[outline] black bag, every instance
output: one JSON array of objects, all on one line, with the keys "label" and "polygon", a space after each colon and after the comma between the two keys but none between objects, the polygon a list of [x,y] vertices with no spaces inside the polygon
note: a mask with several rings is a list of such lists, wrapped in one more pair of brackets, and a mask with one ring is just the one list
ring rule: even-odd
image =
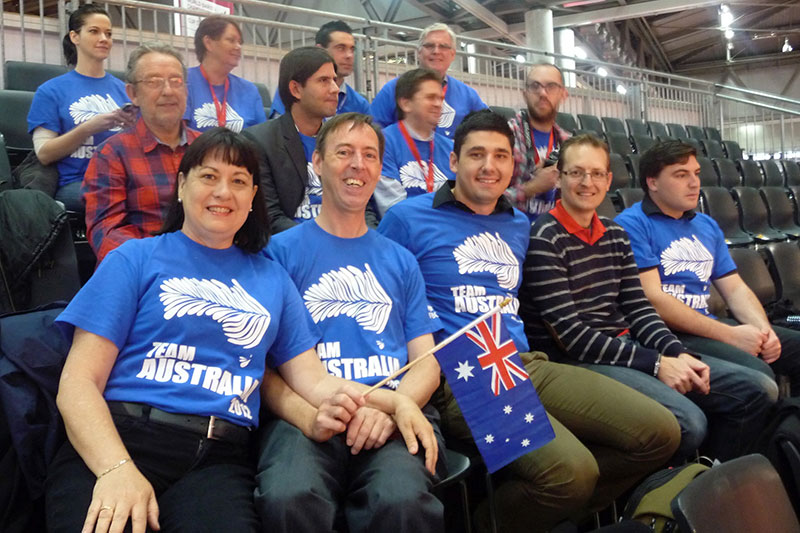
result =
[{"label": "black bag", "polygon": [[759,437],[754,443],[752,452],[761,454],[768,458],[779,474],[796,512],[800,514],[800,398],[792,398],[781,399],[776,406],[770,419]]},{"label": "black bag", "polygon": [[32,149],[25,158],[13,171],[14,178],[20,187],[27,189],[40,190],[52,198],[54,197],[58,187],[59,175],[58,170],[55,164],[47,165],[42,164]]}]

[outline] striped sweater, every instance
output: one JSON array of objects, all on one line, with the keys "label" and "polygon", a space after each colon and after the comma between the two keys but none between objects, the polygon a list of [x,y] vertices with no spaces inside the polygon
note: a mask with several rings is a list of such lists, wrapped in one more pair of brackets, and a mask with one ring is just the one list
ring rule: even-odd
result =
[{"label": "striped sweater", "polygon": [[[520,294],[520,314],[524,320],[531,349],[545,351],[557,360],[565,355],[566,362],[577,361],[589,364],[605,364],[632,367],[654,376],[659,354],[674,356],[684,351],[683,346],[667,327],[647,299],[642,289],[628,236],[620,226],[605,217],[601,221],[607,230],[592,246],[570,233],[550,212],[541,216],[532,227]],[[625,342],[619,336],[627,332],[635,342]]]}]

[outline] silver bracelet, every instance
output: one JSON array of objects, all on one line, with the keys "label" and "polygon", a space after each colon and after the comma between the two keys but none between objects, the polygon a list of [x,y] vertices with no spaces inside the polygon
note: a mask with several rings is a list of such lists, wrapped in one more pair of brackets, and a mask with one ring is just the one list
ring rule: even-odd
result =
[{"label": "silver bracelet", "polygon": [[98,475],[97,476],[97,480],[98,480],[107,474],[117,469],[125,464],[130,461],[132,460],[128,457],[123,459],[117,463],[102,472]]},{"label": "silver bracelet", "polygon": [[659,354],[654,366],[654,370],[653,375],[654,377],[658,377],[658,375],[660,367],[661,362],[662,354]]}]

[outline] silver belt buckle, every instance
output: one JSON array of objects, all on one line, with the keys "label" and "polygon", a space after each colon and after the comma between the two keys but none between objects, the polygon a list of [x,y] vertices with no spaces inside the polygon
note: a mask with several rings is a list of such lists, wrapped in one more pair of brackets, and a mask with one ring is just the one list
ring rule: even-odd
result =
[{"label": "silver belt buckle", "polygon": [[215,424],[217,419],[218,418],[214,416],[210,416],[208,426],[206,438],[211,439],[218,440],[218,439],[214,434]]}]

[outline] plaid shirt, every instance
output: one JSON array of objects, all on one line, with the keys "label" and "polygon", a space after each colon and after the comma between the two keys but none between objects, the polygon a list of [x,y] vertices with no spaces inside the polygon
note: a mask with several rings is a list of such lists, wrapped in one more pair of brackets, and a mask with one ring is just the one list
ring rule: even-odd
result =
[{"label": "plaid shirt", "polygon": [[[531,180],[537,167],[532,154],[533,147],[527,147],[523,128],[530,128],[528,121],[523,116],[522,110],[517,113],[515,117],[509,120],[509,125],[514,135],[515,139],[513,154],[515,164],[510,186],[506,191],[506,195],[515,207],[527,213],[528,199],[522,189],[521,185]],[[554,123],[555,136],[553,150],[558,150],[562,142],[572,136],[558,125]]]},{"label": "plaid shirt", "polygon": [[174,191],[178,167],[187,146],[201,134],[184,126],[181,143],[175,150],[157,140],[140,117],[134,126],[111,137],[99,147],[91,159],[83,180],[82,191],[85,200],[88,240],[97,257],[98,265],[107,253],[129,239],[148,237],[161,227]]}]

